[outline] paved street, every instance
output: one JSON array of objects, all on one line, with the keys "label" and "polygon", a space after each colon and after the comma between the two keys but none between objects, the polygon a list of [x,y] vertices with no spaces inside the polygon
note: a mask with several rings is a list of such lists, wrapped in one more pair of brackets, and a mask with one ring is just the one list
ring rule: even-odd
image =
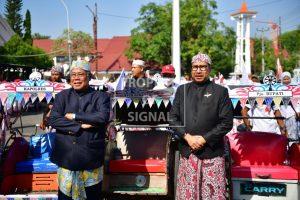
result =
[{"label": "paved street", "polygon": [[[36,133],[41,133],[44,131],[40,129],[39,126],[35,126],[38,125],[42,120],[42,115],[43,115],[42,111],[38,111],[40,112],[26,112],[22,114],[22,115],[16,122],[13,126],[13,128],[17,128],[23,133],[24,137],[28,140],[30,136]],[[7,135],[7,139],[9,136],[10,135]],[[9,134],[9,132],[6,133]],[[22,129],[23,126],[23,131]],[[11,121],[13,121],[12,119]]]}]

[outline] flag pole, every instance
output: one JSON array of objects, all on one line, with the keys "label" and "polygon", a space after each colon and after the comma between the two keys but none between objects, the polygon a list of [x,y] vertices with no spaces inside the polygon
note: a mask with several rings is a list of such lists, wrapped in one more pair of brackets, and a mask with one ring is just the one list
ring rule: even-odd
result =
[{"label": "flag pole", "polygon": [[180,47],[180,0],[173,0],[173,4],[172,27],[172,65],[173,65],[175,69],[175,73],[176,77],[175,79],[179,84],[181,77],[181,66]]}]

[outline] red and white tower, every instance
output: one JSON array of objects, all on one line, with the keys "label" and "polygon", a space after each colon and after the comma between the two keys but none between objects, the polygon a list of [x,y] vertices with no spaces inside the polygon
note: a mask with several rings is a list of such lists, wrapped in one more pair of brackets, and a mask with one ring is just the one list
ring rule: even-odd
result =
[{"label": "red and white tower", "polygon": [[231,14],[231,19],[237,21],[236,40],[236,47],[235,62],[235,66],[234,73],[237,74],[250,74],[251,72],[251,68],[250,47],[250,21],[251,19],[256,17],[257,12],[248,10],[246,2],[243,2],[239,12],[238,12]]}]

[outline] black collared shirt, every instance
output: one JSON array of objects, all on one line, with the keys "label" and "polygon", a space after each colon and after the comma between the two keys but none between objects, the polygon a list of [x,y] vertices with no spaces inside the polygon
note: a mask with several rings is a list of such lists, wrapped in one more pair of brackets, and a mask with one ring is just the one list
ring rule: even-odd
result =
[{"label": "black collared shirt", "polygon": [[[178,87],[170,114],[171,121],[169,123],[179,135],[183,136],[184,133],[188,133],[192,135],[202,135],[207,142],[203,148],[195,153],[201,159],[217,157],[218,156],[222,156],[224,152],[224,146],[223,137],[232,129],[233,123],[233,110],[227,89],[208,80],[204,83],[200,83],[192,82]],[[181,151],[182,155],[188,157],[191,152],[187,143],[182,139],[181,143],[182,145]]]}]

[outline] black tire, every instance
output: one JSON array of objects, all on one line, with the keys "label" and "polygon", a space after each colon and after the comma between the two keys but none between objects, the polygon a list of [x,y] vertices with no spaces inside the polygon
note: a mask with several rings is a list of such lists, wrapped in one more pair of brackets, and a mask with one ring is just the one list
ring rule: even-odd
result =
[{"label": "black tire", "polygon": [[226,186],[226,199],[228,200],[232,200],[233,198],[232,184],[231,173],[232,161],[231,156],[230,145],[228,140],[225,140],[225,168]]},{"label": "black tire", "polygon": [[173,195],[174,193],[174,200],[176,196],[177,182],[177,178],[179,165],[180,155],[179,150],[176,150],[175,152],[174,167],[174,190]]},{"label": "black tire", "polygon": [[172,141],[170,145],[169,157],[169,161],[168,168],[169,172],[168,191],[168,197],[170,197],[170,199],[175,199],[176,194],[177,180],[177,176],[179,164],[179,159],[178,142],[176,141]]}]

